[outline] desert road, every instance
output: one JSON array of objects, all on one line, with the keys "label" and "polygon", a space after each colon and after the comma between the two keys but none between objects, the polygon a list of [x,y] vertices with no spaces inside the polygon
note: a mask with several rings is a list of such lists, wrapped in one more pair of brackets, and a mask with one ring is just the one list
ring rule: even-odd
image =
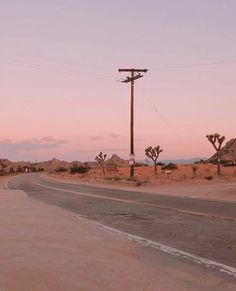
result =
[{"label": "desert road", "polygon": [[11,189],[19,189],[25,191],[30,198],[38,200],[49,205],[54,205],[67,210],[80,219],[88,219],[106,228],[144,244],[158,249],[173,255],[184,258],[219,270],[236,278],[236,203],[201,199],[185,198],[146,193],[105,188],[68,182],[57,179],[52,179],[43,175],[30,174],[12,178],[7,185]]}]

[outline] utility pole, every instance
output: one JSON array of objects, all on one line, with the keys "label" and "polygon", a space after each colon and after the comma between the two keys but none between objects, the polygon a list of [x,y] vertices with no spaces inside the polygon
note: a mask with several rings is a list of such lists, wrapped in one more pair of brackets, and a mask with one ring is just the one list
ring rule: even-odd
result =
[{"label": "utility pole", "polygon": [[147,69],[137,69],[131,68],[133,69],[119,69],[119,72],[127,72],[131,73],[131,77],[126,77],[126,79],[121,82],[124,83],[131,83],[131,102],[130,121],[130,177],[133,178],[134,176],[135,159],[134,158],[135,154],[134,153],[134,82],[135,80],[143,77],[144,76],[140,73],[145,73],[149,70]]}]

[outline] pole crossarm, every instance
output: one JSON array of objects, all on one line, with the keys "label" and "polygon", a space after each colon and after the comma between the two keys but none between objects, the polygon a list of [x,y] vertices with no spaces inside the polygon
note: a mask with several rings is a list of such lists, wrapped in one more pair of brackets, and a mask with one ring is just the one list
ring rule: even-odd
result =
[{"label": "pole crossarm", "polygon": [[139,72],[139,74],[133,77],[127,77],[124,81],[123,79],[122,83],[127,83],[135,80],[143,77],[143,74],[142,76]]},{"label": "pole crossarm", "polygon": [[134,68],[130,69],[119,69],[119,72],[140,72],[147,73],[148,71],[148,69],[137,69]]}]

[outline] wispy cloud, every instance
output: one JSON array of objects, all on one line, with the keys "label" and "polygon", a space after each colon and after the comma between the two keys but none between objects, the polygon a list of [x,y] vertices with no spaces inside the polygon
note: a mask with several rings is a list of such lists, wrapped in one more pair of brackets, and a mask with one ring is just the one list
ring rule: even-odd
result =
[{"label": "wispy cloud", "polygon": [[33,139],[27,140],[20,142],[15,142],[11,140],[7,139],[0,141],[0,148],[1,150],[5,150],[10,152],[13,151],[17,152],[22,151],[31,151],[39,149],[57,148],[62,145],[68,143],[68,141],[63,139],[60,139],[56,140],[55,138],[51,137],[45,137],[41,139]]},{"label": "wispy cloud", "polygon": [[41,139],[43,140],[41,141],[49,143],[56,142],[56,139],[54,137],[50,136],[47,136]]},{"label": "wispy cloud", "polygon": [[112,132],[110,133],[109,134],[104,136],[102,135],[93,135],[88,138],[92,141],[95,141],[104,140],[108,138],[116,138],[120,137],[120,135],[116,133]]},{"label": "wispy cloud", "polygon": [[92,137],[91,135],[89,139],[93,141],[102,140],[104,139],[104,137],[99,135],[93,135]]},{"label": "wispy cloud", "polygon": [[112,132],[112,133],[109,134],[109,137],[112,138],[116,138],[120,137],[120,135]]}]

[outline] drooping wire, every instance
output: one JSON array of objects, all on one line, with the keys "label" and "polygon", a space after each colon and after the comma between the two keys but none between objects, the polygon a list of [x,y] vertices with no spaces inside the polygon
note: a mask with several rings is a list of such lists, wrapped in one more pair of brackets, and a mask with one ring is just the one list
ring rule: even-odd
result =
[{"label": "drooping wire", "polygon": [[216,66],[223,65],[232,64],[236,64],[236,60],[231,60],[227,61],[211,62],[202,63],[198,64],[197,63],[193,64],[179,65],[171,66],[167,66],[152,68],[152,70],[161,70],[159,71],[166,70],[183,69],[193,68],[202,67]]},{"label": "drooping wire", "polygon": [[[40,71],[44,71],[48,72],[57,73],[61,74],[67,77],[71,77],[72,76],[76,77],[78,74],[80,77],[91,78],[91,73],[82,72],[78,70],[65,68],[52,66],[50,65],[44,65],[40,64],[28,63],[24,61],[20,61],[15,59],[1,58],[0,56],[0,63],[9,65],[13,65],[20,66],[26,68]],[[100,76],[96,76],[96,79],[106,80],[105,81],[111,80],[111,78]]]},{"label": "drooping wire", "polygon": [[64,64],[62,65],[77,67],[92,70],[96,70],[100,72],[103,71],[103,73],[110,74],[110,72],[108,72],[109,68],[91,66],[82,64],[77,62],[72,62],[74,63],[69,62],[65,62],[65,61],[53,58],[44,57],[37,55],[20,52],[14,51],[10,51],[0,50],[0,54],[20,56],[32,59],[36,59],[44,61],[49,63],[60,64]]},{"label": "drooping wire", "polygon": [[142,93],[143,95],[142,97],[146,99],[144,100],[148,100],[148,104],[150,104],[151,109],[152,107],[153,112],[155,112],[161,120],[164,125],[180,140],[181,140],[181,143],[187,147],[189,146],[189,145],[184,138],[175,128],[170,122],[164,113],[162,112],[160,107],[155,105],[151,98],[147,96],[146,91],[146,84],[148,81],[148,76],[145,76],[145,80],[144,80]]}]

